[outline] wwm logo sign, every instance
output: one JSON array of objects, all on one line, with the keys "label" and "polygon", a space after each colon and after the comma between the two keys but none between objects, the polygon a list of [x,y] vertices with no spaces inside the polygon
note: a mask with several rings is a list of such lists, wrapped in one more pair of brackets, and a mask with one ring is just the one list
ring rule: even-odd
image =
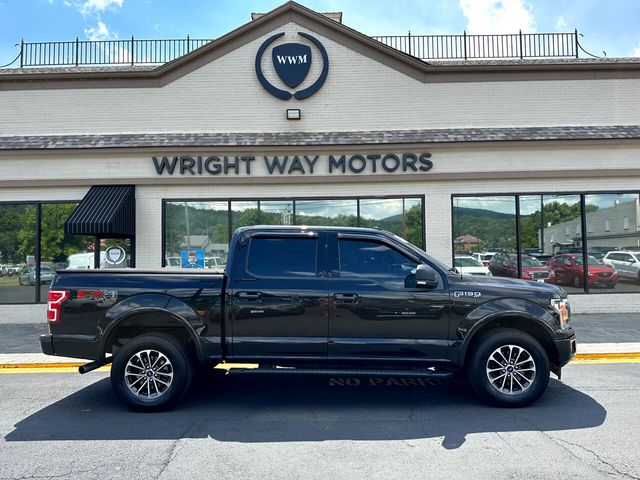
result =
[{"label": "wwm logo sign", "polygon": [[305,54],[306,55],[290,56],[284,56],[276,55],[276,61],[280,64],[291,64],[293,65],[298,64],[307,63],[307,55]]}]

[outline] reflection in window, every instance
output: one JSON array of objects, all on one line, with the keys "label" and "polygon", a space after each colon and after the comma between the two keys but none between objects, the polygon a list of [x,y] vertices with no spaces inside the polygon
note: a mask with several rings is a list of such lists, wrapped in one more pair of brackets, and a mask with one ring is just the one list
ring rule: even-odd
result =
[{"label": "reflection in window", "polygon": [[[586,239],[588,253],[602,263],[602,267],[589,267],[589,293],[599,293],[640,292],[640,264],[635,264],[632,252],[636,250],[640,251],[639,213],[640,207],[638,194],[620,194],[591,194],[585,196],[588,224],[593,226]],[[611,267],[615,270],[617,277],[617,282],[607,282],[605,266]],[[604,288],[612,283],[611,288]]]},{"label": "reflection in window", "polygon": [[48,292],[55,270],[64,268],[79,269],[94,269],[94,259],[95,237],[79,235],[68,235],[64,233],[64,223],[78,205],[74,203],[56,203],[54,204],[42,204],[41,209],[41,230],[40,297],[41,302],[47,302]]},{"label": "reflection in window", "polygon": [[422,201],[417,198],[400,198],[398,199],[364,199],[360,200],[360,227],[380,228],[394,233],[404,238],[413,244],[420,247],[423,243],[422,235],[423,229]]},{"label": "reflection in window", "polygon": [[[220,266],[226,263],[229,241],[232,233],[237,227],[257,225],[311,225],[379,227],[394,232],[419,247],[424,247],[423,234],[424,227],[422,197],[411,198],[373,199],[325,199],[307,200],[303,199],[222,201],[165,201],[164,235],[165,241],[164,265],[168,267],[180,267],[182,251],[196,249],[205,250],[206,266]],[[358,204],[360,204],[360,217],[358,217]],[[230,221],[232,230],[227,229]]]},{"label": "reflection in window", "polygon": [[263,225],[293,225],[293,200],[288,200],[286,201],[259,201],[259,223]]},{"label": "reflection in window", "polygon": [[232,232],[239,227],[255,225],[260,224],[259,217],[259,212],[258,201],[233,201],[231,204],[231,216]]},{"label": "reflection in window", "polygon": [[453,252],[459,254],[486,253],[499,251],[516,252],[516,225],[515,196],[496,196],[494,197],[455,197],[453,204]]},{"label": "reflection in window", "polygon": [[165,207],[165,266],[181,266],[182,251],[190,250],[203,250],[206,258],[218,257],[225,261],[228,253],[228,202],[201,202],[166,202]]},{"label": "reflection in window", "polygon": [[296,200],[295,205],[296,213],[295,220],[297,225],[339,226],[357,226],[357,200]]},{"label": "reflection in window", "polygon": [[35,267],[36,221],[36,206],[32,204],[18,204],[12,205],[0,204],[0,303],[6,304],[19,303],[33,303],[35,299],[35,287],[37,283]]}]

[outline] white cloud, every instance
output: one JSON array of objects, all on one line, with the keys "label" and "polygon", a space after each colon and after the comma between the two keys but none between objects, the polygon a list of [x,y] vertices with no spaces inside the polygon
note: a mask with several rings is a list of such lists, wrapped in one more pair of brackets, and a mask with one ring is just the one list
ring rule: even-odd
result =
[{"label": "white cloud", "polygon": [[515,33],[520,29],[525,33],[532,33],[536,31],[535,15],[532,6],[524,0],[459,0],[462,11],[467,20],[467,32],[473,34],[490,34]]},{"label": "white cloud", "polygon": [[631,56],[636,57],[640,57],[640,42],[639,42],[634,50],[632,51]]},{"label": "white cloud", "polygon": [[99,20],[95,27],[88,27],[84,29],[84,33],[89,40],[106,40],[112,38],[114,38],[112,34],[106,24]]},{"label": "white cloud", "polygon": [[566,30],[567,26],[567,24],[563,16],[558,16],[554,25],[554,26],[556,29],[557,30]]},{"label": "white cloud", "polygon": [[80,2],[74,2],[74,5],[82,15],[98,14],[105,11],[110,10],[114,10],[118,8],[122,7],[124,0],[85,0]]}]

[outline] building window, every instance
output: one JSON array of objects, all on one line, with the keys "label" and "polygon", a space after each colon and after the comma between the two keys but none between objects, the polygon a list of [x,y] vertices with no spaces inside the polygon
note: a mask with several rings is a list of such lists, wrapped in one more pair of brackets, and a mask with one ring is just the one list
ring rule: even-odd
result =
[{"label": "building window", "polygon": [[188,250],[202,250],[206,253],[204,262],[214,262],[206,259],[217,257],[225,261],[227,256],[229,231],[228,223],[229,205],[227,201],[217,202],[200,201],[194,202],[177,202],[171,201],[164,204],[165,266],[179,267],[181,263],[181,252]]},{"label": "building window", "polygon": [[331,199],[327,200],[295,200],[295,221],[296,225],[311,225],[350,226],[357,226],[358,222],[357,209],[357,199],[350,199],[340,200]]},{"label": "building window", "polygon": [[0,204],[0,304],[17,304],[46,302],[50,285],[56,270],[64,268],[79,269],[91,269],[94,265],[95,237],[76,235],[65,235],[64,230],[64,223],[76,207],[78,202],[60,203],[47,203],[34,202],[15,204]]},{"label": "building window", "polygon": [[36,272],[36,204],[1,204],[0,212],[0,303],[4,304],[17,303],[35,303],[35,291],[37,283]]},{"label": "building window", "polygon": [[[639,195],[635,193],[589,194],[584,193],[571,195],[537,194],[498,196],[452,196],[453,216],[452,248],[454,255],[475,255],[482,260],[493,255],[488,267],[495,276],[514,276],[561,285],[570,293],[607,293],[640,292],[637,274],[633,275],[625,271],[625,265],[615,266],[621,250],[640,250],[640,235],[637,217],[640,210]],[[585,268],[588,280],[585,285],[582,263],[585,253],[589,260]],[[497,261],[498,257],[511,259],[505,266]],[[584,240],[581,235],[583,220],[587,231]],[[516,241],[511,243],[509,234],[518,235]],[[513,233],[512,222],[517,222],[518,231]],[[495,251],[489,252],[491,242],[496,244]],[[572,268],[559,268],[559,262]],[[570,235],[575,227],[575,237]],[[515,212],[512,204],[518,204]],[[586,218],[582,218],[584,210]]]},{"label": "building window", "polygon": [[206,260],[205,267],[219,266],[226,263],[229,241],[234,230],[238,227],[256,225],[313,225],[377,227],[394,232],[420,248],[424,248],[424,209],[422,197],[379,198],[277,199],[231,200],[199,200],[195,201],[169,200],[164,201],[164,244],[163,265],[169,267],[181,267],[183,254],[188,251],[201,250]]}]

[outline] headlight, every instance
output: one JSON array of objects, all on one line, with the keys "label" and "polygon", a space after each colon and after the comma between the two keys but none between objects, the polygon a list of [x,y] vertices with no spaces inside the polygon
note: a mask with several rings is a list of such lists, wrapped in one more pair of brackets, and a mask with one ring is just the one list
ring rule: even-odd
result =
[{"label": "headlight", "polygon": [[561,329],[565,330],[568,326],[568,322],[570,321],[570,305],[568,299],[551,299],[551,305],[558,314]]}]

